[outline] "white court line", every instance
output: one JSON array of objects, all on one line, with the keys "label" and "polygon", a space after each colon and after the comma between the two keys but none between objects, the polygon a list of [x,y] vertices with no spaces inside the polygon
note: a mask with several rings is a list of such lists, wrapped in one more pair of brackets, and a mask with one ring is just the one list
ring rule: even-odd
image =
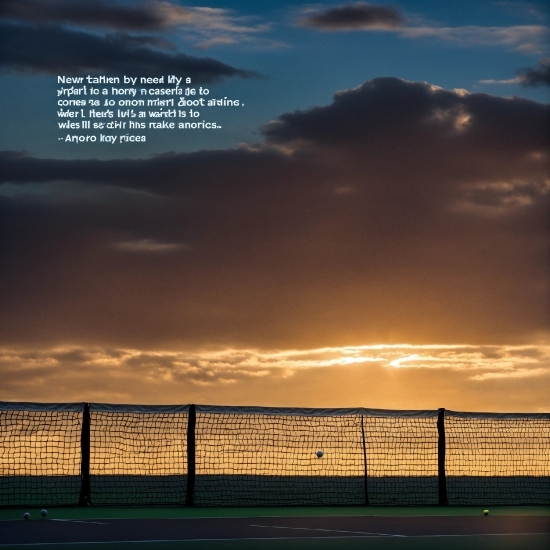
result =
[{"label": "white court line", "polygon": [[[40,543],[0,543],[0,548],[5,547],[22,547],[45,546],[84,545],[119,544],[164,543],[208,542],[249,541],[278,540],[294,540],[292,541],[313,539],[317,540],[330,539],[335,539],[339,540],[346,539],[387,538],[387,536],[350,535],[348,536],[317,536],[295,537],[253,537],[231,538],[205,538],[183,539],[163,539],[141,540],[107,541],[83,541]],[[550,536],[549,532],[543,533],[505,533],[454,535],[401,535],[401,537],[413,539],[418,538],[459,537],[465,538],[469,537],[488,536],[536,536],[543,535]]]},{"label": "white court line", "polygon": [[251,524],[250,527],[270,528],[279,529],[305,530],[310,531],[334,532],[337,533],[347,533],[361,535],[365,535],[383,537],[401,537],[405,535],[401,535],[382,533],[374,533],[368,532],[343,530],[331,529],[315,528],[299,527],[281,526],[265,525],[259,525]]},{"label": "white court line", "polygon": [[94,521],[83,520],[69,519],[51,519],[50,521],[64,522],[81,523],[90,524],[109,525],[109,523],[105,523]]}]

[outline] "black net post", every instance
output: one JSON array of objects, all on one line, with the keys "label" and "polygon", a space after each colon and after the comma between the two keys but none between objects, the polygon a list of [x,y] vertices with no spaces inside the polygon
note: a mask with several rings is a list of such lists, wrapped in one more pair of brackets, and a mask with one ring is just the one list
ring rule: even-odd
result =
[{"label": "black net post", "polygon": [[196,408],[194,404],[189,405],[187,437],[187,491],[185,504],[188,506],[193,506],[195,498],[194,494],[196,465],[196,441],[195,437],[196,415]]},{"label": "black net post", "polygon": [[437,427],[438,431],[438,477],[439,499],[439,505],[448,505],[446,484],[445,461],[446,444],[445,435],[445,426],[444,422],[445,412],[445,408],[439,408],[438,413]]},{"label": "black net post", "polygon": [[79,506],[86,506],[89,501],[90,503],[90,407],[89,403],[83,403],[83,411],[81,435],[81,487],[79,501]]},{"label": "black net post", "polygon": [[364,504],[367,505],[369,504],[368,491],[368,480],[367,473],[368,475],[367,463],[367,459],[366,442],[364,424],[364,417],[362,414],[361,419],[362,443],[363,452],[364,470],[364,494],[365,500]]}]

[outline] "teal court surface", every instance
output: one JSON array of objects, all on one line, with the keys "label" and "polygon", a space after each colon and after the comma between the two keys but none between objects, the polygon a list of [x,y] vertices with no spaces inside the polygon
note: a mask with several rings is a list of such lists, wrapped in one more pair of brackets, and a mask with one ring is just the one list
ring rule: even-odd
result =
[{"label": "teal court surface", "polygon": [[[482,507],[307,507],[201,508],[170,507],[162,508],[120,507],[50,508],[46,518],[40,517],[40,508],[0,509],[0,550],[61,548],[65,550],[92,549],[140,550],[144,549],[235,550],[263,549],[268,550],[326,550],[330,549],[353,550],[359,549],[380,550],[422,549],[427,550],[547,550],[550,546],[550,506],[495,506],[489,508],[489,515],[485,516]],[[32,514],[29,520],[23,520],[24,511]]]}]

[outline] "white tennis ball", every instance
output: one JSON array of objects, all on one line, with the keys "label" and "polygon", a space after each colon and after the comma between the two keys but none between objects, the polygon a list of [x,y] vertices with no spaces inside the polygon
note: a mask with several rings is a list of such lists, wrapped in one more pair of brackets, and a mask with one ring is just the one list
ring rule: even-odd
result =
[{"label": "white tennis ball", "polygon": [[30,513],[26,512],[25,512],[23,516],[25,520],[29,520],[30,518]]},{"label": "white tennis ball", "polygon": [[46,509],[42,509],[40,512],[41,516],[44,518],[46,517],[48,513]]},{"label": "white tennis ball", "polygon": [[325,453],[321,450],[319,450],[316,452],[316,456],[319,458],[321,458],[324,454]]}]

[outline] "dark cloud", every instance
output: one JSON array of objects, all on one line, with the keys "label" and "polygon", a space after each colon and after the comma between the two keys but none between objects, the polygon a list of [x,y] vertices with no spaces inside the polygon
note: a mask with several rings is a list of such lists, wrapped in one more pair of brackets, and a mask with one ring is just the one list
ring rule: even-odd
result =
[{"label": "dark cloud", "polygon": [[[141,160],[72,160],[40,159],[21,153],[3,152],[1,175],[11,191],[0,199],[3,250],[0,331],[5,345],[77,343],[81,345],[152,347],[211,346],[319,347],[364,342],[522,343],[542,339],[548,324],[548,106],[527,100],[445,90],[425,84],[383,77],[337,95],[331,105],[285,114],[264,128],[264,142],[231,150],[163,155]],[[129,254],[119,243],[139,243],[148,250]],[[164,253],[152,253],[152,246],[173,246]]]},{"label": "dark cloud", "polygon": [[[478,146],[482,146],[484,154],[500,155],[507,148],[519,154],[542,147],[546,140],[545,122],[548,116],[548,106],[517,98],[512,100],[488,95],[445,90],[425,83],[413,83],[390,77],[374,79],[355,89],[336,94],[332,105],[283,115],[262,130],[270,143],[312,142],[329,146],[367,148],[362,154],[370,156],[379,155],[385,147],[392,145],[411,150],[418,145],[424,152],[451,148],[456,152],[445,159],[445,163],[452,162],[455,157],[473,154]],[[517,122],[522,128],[522,135],[510,135],[509,130]],[[414,155],[407,155],[407,162],[414,162]]]},{"label": "dark cloud", "polygon": [[543,85],[550,85],[550,58],[546,58],[541,60],[538,67],[527,67],[519,70],[518,73],[521,85],[528,87],[528,86],[535,87]]},{"label": "dark cloud", "polygon": [[175,23],[170,16],[176,15],[181,19],[185,17],[186,11],[182,8],[166,2],[145,1],[132,4],[119,5],[101,0],[0,0],[0,17],[9,19],[39,23],[66,23],[74,25],[107,28],[119,30],[142,31],[159,31]]},{"label": "dark cloud", "polygon": [[194,82],[211,82],[230,77],[247,77],[256,76],[253,72],[237,69],[213,59],[193,57],[180,53],[169,53],[150,47],[151,43],[158,46],[158,39],[149,37],[138,37],[121,34],[109,34],[105,36],[70,30],[56,26],[42,26],[38,27],[24,26],[4,22],[0,24],[0,33],[2,37],[2,48],[0,52],[0,66],[11,70],[70,75],[85,75],[90,73],[139,75],[153,76],[173,73],[191,77]]},{"label": "dark cloud", "polygon": [[404,22],[403,18],[397,9],[391,6],[376,5],[363,2],[358,2],[316,12],[301,18],[298,22],[300,25],[324,30],[335,31],[343,31],[373,29],[393,29],[402,27]]}]

